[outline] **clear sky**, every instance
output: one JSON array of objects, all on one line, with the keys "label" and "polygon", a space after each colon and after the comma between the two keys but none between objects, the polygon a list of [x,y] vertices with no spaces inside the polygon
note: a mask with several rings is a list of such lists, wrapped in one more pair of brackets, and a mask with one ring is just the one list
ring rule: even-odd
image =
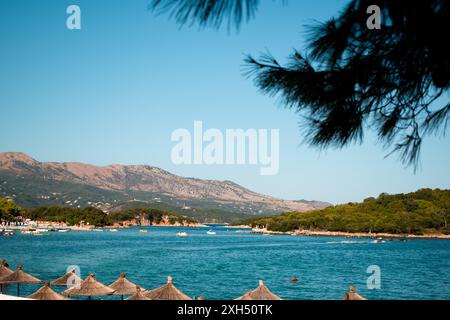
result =
[{"label": "clear sky", "polygon": [[[299,119],[293,112],[283,109],[275,99],[261,95],[251,81],[242,76],[242,62],[245,53],[256,54],[267,49],[281,61],[293,48],[304,49],[305,24],[328,18],[339,11],[346,0],[289,1],[285,7],[278,1],[263,1],[255,20],[242,27],[239,33],[222,30],[200,30],[196,27],[181,28],[165,16],[156,16],[146,9],[149,0],[124,1],[120,0],[1,0],[0,5],[0,108],[1,112],[0,151],[22,151],[41,161],[76,161],[103,165],[115,163],[154,165],[183,176],[233,181],[258,192],[289,199],[315,199],[337,203],[356,201],[385,192],[393,193],[408,192],[424,187],[450,188],[450,137],[430,137],[424,141],[420,170],[414,174],[413,169],[404,167],[395,155],[385,159],[387,153],[369,131],[363,144],[339,150],[318,151],[303,145],[298,125]],[[173,165],[169,154],[174,144],[170,139],[171,132],[178,128],[192,129],[194,120],[202,120],[205,128],[251,128],[280,129],[280,172],[274,176],[261,176],[257,166],[237,166]],[[66,28],[66,7],[72,4],[80,5],[82,13],[82,30],[71,31]]]}]

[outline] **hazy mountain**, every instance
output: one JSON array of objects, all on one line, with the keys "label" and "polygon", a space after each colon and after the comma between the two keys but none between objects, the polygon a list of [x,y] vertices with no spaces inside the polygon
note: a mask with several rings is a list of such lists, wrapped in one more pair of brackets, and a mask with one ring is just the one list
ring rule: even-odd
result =
[{"label": "hazy mountain", "polygon": [[108,210],[122,203],[129,201],[156,202],[164,202],[175,206],[186,207],[218,209],[254,215],[259,214],[274,214],[286,211],[295,211],[299,212],[322,208],[329,204],[321,202],[300,200],[293,201],[280,199],[256,193],[230,181],[204,180],[177,176],[159,168],[143,165],[112,165],[101,167],[80,163],[66,163],[40,162],[22,153],[0,153],[0,196],[8,196],[13,198],[21,205],[36,206],[54,204],[82,207],[92,205]]}]

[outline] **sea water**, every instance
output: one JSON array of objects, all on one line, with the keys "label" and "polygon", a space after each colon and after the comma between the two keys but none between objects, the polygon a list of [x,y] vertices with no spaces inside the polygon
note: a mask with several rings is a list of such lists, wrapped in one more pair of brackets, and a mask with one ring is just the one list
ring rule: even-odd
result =
[{"label": "sea water", "polygon": [[[129,280],[147,289],[153,289],[166,283],[167,276],[172,276],[177,287],[191,297],[203,296],[207,299],[234,299],[257,287],[259,279],[263,280],[272,292],[284,299],[342,299],[344,292],[348,291],[350,285],[356,286],[360,294],[370,299],[450,299],[450,240],[419,239],[406,242],[390,241],[375,244],[371,239],[357,238],[286,236],[267,236],[238,232],[234,229],[214,228],[216,235],[207,235],[207,228],[148,227],[148,233],[138,232],[143,228],[122,229],[117,232],[72,232],[64,233],[50,232],[48,236],[16,235],[12,237],[0,237],[0,258],[5,258],[13,269],[21,263],[25,271],[43,280],[53,280],[64,274],[68,266],[79,266],[82,278],[93,272],[99,281],[108,285],[117,279],[120,272],[127,272]],[[380,289],[368,289],[367,280],[372,274],[366,272],[369,266],[379,266],[380,272]],[[38,289],[39,285],[21,285],[21,295],[25,296]],[[15,294],[17,286],[8,286],[8,294]],[[179,231],[187,231],[188,237],[176,237]],[[295,284],[290,281],[293,276],[299,279]]]}]

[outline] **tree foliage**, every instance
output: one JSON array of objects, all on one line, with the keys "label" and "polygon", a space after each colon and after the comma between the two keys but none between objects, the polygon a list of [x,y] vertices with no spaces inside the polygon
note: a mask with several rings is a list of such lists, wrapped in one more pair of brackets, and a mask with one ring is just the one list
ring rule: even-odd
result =
[{"label": "tree foliage", "polygon": [[95,208],[90,207],[86,208],[71,208],[54,206],[52,207],[43,207],[29,210],[28,212],[23,215],[30,219],[36,221],[63,222],[69,225],[79,225],[82,221],[86,224],[99,227],[109,225],[111,221],[107,214],[100,210]]},{"label": "tree foliage", "polygon": [[169,224],[173,224],[180,223],[178,224],[193,223],[197,222],[192,218],[187,217],[179,215],[175,213],[158,209],[152,208],[138,208],[117,212],[110,214],[110,219],[115,222],[119,222],[128,221],[135,219],[139,221],[143,218],[153,224],[157,224],[161,223],[164,218],[168,219]]},{"label": "tree foliage", "polygon": [[449,223],[450,215],[450,190],[440,190],[422,189],[413,193],[392,195],[382,194],[377,198],[369,198],[360,203],[351,203],[330,207],[320,210],[301,213],[285,213],[278,216],[249,220],[244,222],[255,227],[266,227],[270,230],[277,231],[292,231],[298,229],[303,229],[352,232],[376,232],[399,233],[420,234],[439,231],[445,233],[450,233]]},{"label": "tree foliage", "polygon": [[17,221],[18,216],[36,221],[61,222],[71,225],[78,225],[82,222],[89,225],[98,227],[109,226],[126,221],[136,220],[139,221],[143,218],[155,224],[159,224],[164,219],[168,219],[169,224],[183,224],[196,222],[194,218],[187,217],[168,211],[150,208],[140,208],[115,212],[108,214],[96,208],[89,207],[85,208],[73,208],[56,206],[35,208],[29,210],[20,208],[12,201],[0,198],[0,221],[10,222]]},{"label": "tree foliage", "polygon": [[229,29],[232,26],[238,28],[242,22],[250,20],[254,16],[260,1],[258,0],[203,0],[199,1],[185,0],[152,0],[148,8],[159,13],[167,13],[176,20],[180,24],[193,23],[198,22],[201,27],[212,27],[217,28],[221,26],[226,18]]},{"label": "tree foliage", "polygon": [[[246,59],[246,74],[254,79],[256,85],[262,93],[280,97],[283,105],[296,111],[302,116],[302,125],[305,141],[314,146],[325,148],[332,146],[342,147],[354,142],[361,142],[367,129],[375,129],[381,142],[393,152],[397,152],[404,163],[417,167],[423,137],[432,133],[444,133],[450,114],[450,106],[447,95],[450,83],[450,57],[447,52],[445,36],[450,18],[450,2],[445,0],[429,0],[413,1],[403,0],[389,1],[349,0],[348,4],[339,15],[310,28],[309,38],[305,54],[295,50],[284,65],[267,53],[258,58],[249,55]],[[198,21],[200,25],[218,27],[226,17],[238,25],[243,21],[243,16],[251,17],[258,7],[259,1],[211,0],[176,0],[166,1],[154,0],[150,7],[161,12],[169,12],[180,23]],[[382,10],[382,27],[378,30],[369,30],[366,24],[368,18],[367,7],[377,4]]]},{"label": "tree foliage", "polygon": [[6,199],[0,198],[0,222],[9,222],[14,221],[21,215],[21,211],[20,207],[17,206],[16,203],[10,200]]}]

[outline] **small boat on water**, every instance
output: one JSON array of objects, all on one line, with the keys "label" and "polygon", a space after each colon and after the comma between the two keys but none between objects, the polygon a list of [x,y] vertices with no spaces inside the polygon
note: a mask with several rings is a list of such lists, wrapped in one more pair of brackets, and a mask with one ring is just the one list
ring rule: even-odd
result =
[{"label": "small boat on water", "polygon": [[118,229],[109,229],[109,232],[118,232]]},{"label": "small boat on water", "polygon": [[59,229],[58,232],[63,233],[71,231],[68,229]]},{"label": "small boat on water", "polygon": [[92,229],[92,231],[97,232],[102,232],[105,230],[101,229]]},{"label": "small boat on water", "polygon": [[14,232],[9,231],[5,231],[1,234],[4,236],[14,236]]},{"label": "small boat on water", "polygon": [[139,232],[142,233],[148,233],[148,230],[144,229],[140,229]]},{"label": "small boat on water", "polygon": [[187,232],[179,232],[175,235],[179,237],[184,237],[188,236]]},{"label": "small boat on water", "polygon": [[210,230],[206,233],[209,235],[216,235],[217,233],[211,230]]}]

